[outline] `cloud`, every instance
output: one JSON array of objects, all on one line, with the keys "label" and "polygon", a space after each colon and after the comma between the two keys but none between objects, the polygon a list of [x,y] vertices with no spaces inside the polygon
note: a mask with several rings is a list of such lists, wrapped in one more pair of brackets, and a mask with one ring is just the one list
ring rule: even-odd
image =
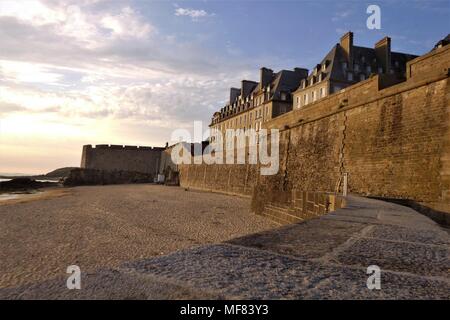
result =
[{"label": "cloud", "polygon": [[[178,128],[189,128],[194,120],[202,120],[206,127],[214,110],[224,105],[228,88],[239,84],[241,79],[257,75],[258,66],[266,64],[255,57],[244,57],[237,49],[233,52],[206,47],[200,38],[186,38],[176,34],[165,34],[133,6],[123,2],[86,0],[79,2],[35,0],[14,2],[2,0],[0,4],[0,100],[1,127],[0,153],[14,154],[9,165],[14,166],[13,157],[27,157],[25,150],[32,150],[37,145],[41,146],[36,152],[44,152],[45,146],[52,150],[52,156],[60,161],[60,166],[67,165],[67,151],[53,147],[63,141],[76,150],[77,160],[80,146],[89,143],[106,143],[152,145],[163,145],[170,137],[171,130]],[[178,11],[184,15],[196,20],[212,14],[200,12]],[[59,162],[55,160],[39,166],[51,169]],[[8,163],[2,159],[1,171],[5,171]]]},{"label": "cloud", "polygon": [[204,10],[198,10],[194,9],[177,7],[175,10],[175,15],[178,16],[186,16],[190,17],[193,21],[197,21],[201,18],[202,18],[214,15],[208,13]]},{"label": "cloud", "polygon": [[348,9],[350,10],[335,11],[332,18],[330,19],[334,22],[337,22],[345,19],[349,17],[353,12],[353,10]]}]

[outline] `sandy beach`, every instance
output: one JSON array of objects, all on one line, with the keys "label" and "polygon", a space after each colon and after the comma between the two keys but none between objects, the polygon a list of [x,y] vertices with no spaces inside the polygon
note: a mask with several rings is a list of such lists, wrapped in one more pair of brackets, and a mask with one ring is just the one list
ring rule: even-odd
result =
[{"label": "sandy beach", "polygon": [[194,191],[186,191],[182,188],[153,185],[115,185],[71,188],[51,190],[28,201],[12,200],[0,204],[0,288],[12,287],[41,281],[59,276],[66,276],[66,268],[70,265],[78,265],[82,271],[91,271],[103,267],[114,267],[122,263],[164,254],[201,244],[222,242],[240,236],[274,228],[274,223],[262,217],[250,213],[248,199]]}]

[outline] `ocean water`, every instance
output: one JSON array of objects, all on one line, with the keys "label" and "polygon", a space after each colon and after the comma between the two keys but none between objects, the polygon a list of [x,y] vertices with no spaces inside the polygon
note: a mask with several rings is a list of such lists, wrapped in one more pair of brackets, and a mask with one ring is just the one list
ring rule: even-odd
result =
[{"label": "ocean water", "polygon": [[[38,182],[59,182],[55,180],[37,179],[39,180],[35,180]],[[0,178],[0,182],[10,181],[12,179],[4,178]]]},{"label": "ocean water", "polygon": [[24,196],[23,194],[6,193],[2,194],[0,194],[0,202],[3,201],[8,200],[17,199]]},{"label": "ocean water", "polygon": [[0,202],[7,200],[18,199],[33,197],[42,192],[43,191],[32,190],[34,191],[25,191],[21,192],[21,191],[16,192],[4,193],[0,193]]}]

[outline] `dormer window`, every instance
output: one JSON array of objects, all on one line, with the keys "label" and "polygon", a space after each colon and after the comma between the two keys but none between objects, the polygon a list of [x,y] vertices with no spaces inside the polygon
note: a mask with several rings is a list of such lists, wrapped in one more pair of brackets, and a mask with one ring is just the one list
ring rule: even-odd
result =
[{"label": "dormer window", "polygon": [[301,82],[302,86],[302,89],[305,89],[306,87],[306,81],[304,78]]},{"label": "dormer window", "polygon": [[352,72],[348,72],[347,75],[347,80],[349,81],[353,81],[353,73]]},{"label": "dormer window", "polygon": [[313,85],[314,83],[314,77],[311,77],[309,85]]},{"label": "dormer window", "polygon": [[327,68],[327,63],[326,62],[322,64],[322,71],[325,72]]},{"label": "dormer window", "polygon": [[285,101],[287,97],[285,92],[282,92],[281,95],[281,100]]}]

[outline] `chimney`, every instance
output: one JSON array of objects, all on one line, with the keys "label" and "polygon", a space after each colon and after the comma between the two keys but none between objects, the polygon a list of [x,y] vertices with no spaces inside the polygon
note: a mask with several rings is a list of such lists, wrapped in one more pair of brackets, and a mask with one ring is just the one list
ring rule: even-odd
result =
[{"label": "chimney", "polygon": [[388,73],[390,69],[391,57],[391,40],[389,37],[385,37],[379,41],[375,44],[375,52],[378,65],[382,67],[383,69],[383,73]]},{"label": "chimney", "polygon": [[260,69],[260,80],[261,88],[265,88],[272,80],[273,76],[273,70],[264,67]]},{"label": "chimney", "polygon": [[239,95],[240,93],[240,89],[236,88],[230,88],[230,99],[229,104],[231,105],[236,99]]},{"label": "chimney", "polygon": [[300,68],[296,67],[295,69],[294,67],[294,71],[298,76],[299,74],[300,79],[305,78],[307,78],[308,74],[308,69],[302,68]]},{"label": "chimney", "polygon": [[242,80],[241,85],[241,92],[240,92],[242,99],[246,98],[251,92],[254,88],[256,84],[256,82],[247,80]]},{"label": "chimney", "polygon": [[353,64],[353,32],[349,31],[341,37],[340,41],[340,45],[342,48],[344,52],[345,57],[348,63],[349,68],[352,68]]}]

